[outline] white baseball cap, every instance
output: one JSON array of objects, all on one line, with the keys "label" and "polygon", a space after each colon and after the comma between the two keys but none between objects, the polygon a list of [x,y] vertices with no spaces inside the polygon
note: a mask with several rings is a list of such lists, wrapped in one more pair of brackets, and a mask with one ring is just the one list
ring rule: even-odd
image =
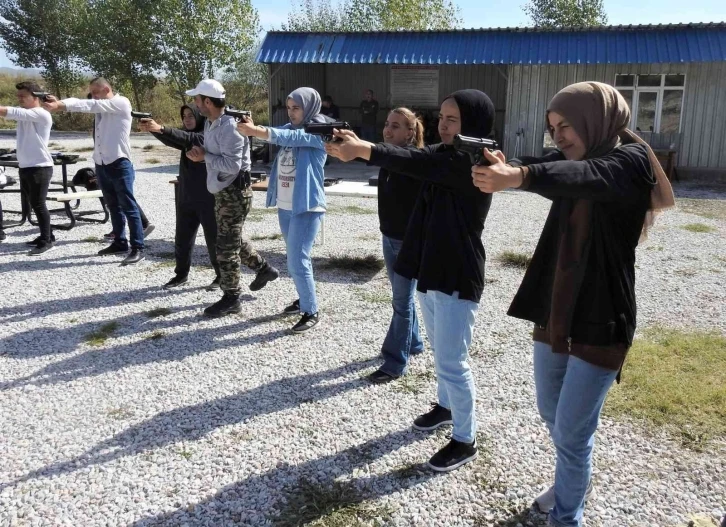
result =
[{"label": "white baseball cap", "polygon": [[204,79],[194,89],[186,91],[185,94],[189,96],[194,96],[199,95],[221,99],[225,99],[225,90],[221,83],[213,79]]}]

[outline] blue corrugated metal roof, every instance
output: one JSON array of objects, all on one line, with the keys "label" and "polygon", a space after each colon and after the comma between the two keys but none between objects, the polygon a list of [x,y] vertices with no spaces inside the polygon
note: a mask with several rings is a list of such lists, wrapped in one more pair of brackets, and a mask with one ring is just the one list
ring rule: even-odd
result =
[{"label": "blue corrugated metal roof", "polygon": [[310,33],[268,32],[256,61],[264,63],[408,64],[560,64],[702,62],[726,61],[726,23],[704,24],[637,26],[605,26],[591,29],[541,30],[527,28],[408,32]]}]

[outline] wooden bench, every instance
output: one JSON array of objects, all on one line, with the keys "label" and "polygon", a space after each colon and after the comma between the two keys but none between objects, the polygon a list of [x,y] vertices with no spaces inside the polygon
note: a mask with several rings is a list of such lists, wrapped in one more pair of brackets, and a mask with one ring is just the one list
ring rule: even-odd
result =
[{"label": "wooden bench", "polygon": [[[77,221],[84,221],[96,223],[106,223],[109,218],[109,212],[102,194],[101,190],[88,191],[48,194],[47,200],[62,203],[70,220],[69,224],[57,225],[53,227],[63,230],[69,230],[73,228]],[[73,211],[78,208],[80,201],[86,199],[98,199],[101,205],[101,210],[94,210],[78,212]],[[94,215],[96,214],[103,214],[103,219],[86,218],[86,216]],[[71,202],[77,202],[75,206],[71,206]]]}]

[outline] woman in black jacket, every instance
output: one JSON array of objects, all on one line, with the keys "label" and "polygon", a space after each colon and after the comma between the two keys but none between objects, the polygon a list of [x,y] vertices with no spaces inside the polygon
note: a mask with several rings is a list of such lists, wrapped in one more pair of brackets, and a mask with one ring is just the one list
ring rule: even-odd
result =
[{"label": "woman in black jacket", "polygon": [[205,119],[194,105],[183,105],[180,110],[184,129],[171,128],[161,125],[152,120],[143,120],[140,124],[140,129],[151,132],[159,141],[166,145],[181,151],[178,181],[176,192],[175,269],[175,276],[164,285],[165,290],[183,285],[187,282],[191,264],[193,250],[198,228],[202,226],[209,257],[216,274],[214,281],[205,289],[209,291],[219,288],[220,274],[216,254],[217,227],[214,210],[214,196],[207,190],[206,179],[206,166],[204,162],[193,162],[184,154],[194,146],[203,146],[204,142],[203,134]]},{"label": "woman in black jacket", "polygon": [[472,168],[475,183],[483,192],[490,193],[513,187],[551,198],[552,205],[533,258],[508,314],[534,323],[534,371],[538,409],[549,430],[557,452],[554,486],[542,493],[535,501],[542,511],[550,513],[550,523],[557,527],[581,527],[585,502],[592,494],[591,478],[594,437],[605,396],[618,375],[634,335],[636,324],[635,275],[635,248],[653,221],[655,212],[674,205],[673,191],[650,147],[627,128],[631,112],[619,92],[606,84],[586,82],[567,86],[552,99],[547,110],[548,129],[559,150],[542,158],[518,158],[505,165],[501,156],[487,155],[492,166]]},{"label": "woman in black jacket", "polygon": [[[378,178],[378,212],[382,237],[382,249],[387,272],[392,289],[392,299],[393,315],[381,351],[384,362],[380,368],[367,377],[372,383],[383,383],[391,381],[405,374],[410,356],[423,352],[423,342],[420,335],[415,305],[416,282],[400,275],[394,271],[394,266],[402,245],[406,230],[421,188],[421,182],[404,174],[390,172],[381,167]],[[423,148],[423,125],[413,112],[406,108],[396,108],[389,113],[383,129],[384,141],[390,145],[412,148]]]},{"label": "woman in black jacket", "polygon": [[373,144],[359,139],[350,131],[340,131],[335,134],[341,140],[325,145],[328,153],[346,162],[359,157],[392,172],[403,173],[422,181],[422,187],[412,213],[394,269],[401,276],[418,281],[417,288],[427,334],[434,353],[438,385],[438,403],[427,413],[414,420],[414,427],[421,430],[433,430],[443,425],[453,424],[452,440],[429,460],[429,466],[436,471],[450,471],[474,459],[477,454],[474,380],[467,361],[476,312],[483,292],[485,253],[481,238],[485,220],[491,204],[491,195],[481,193],[472,183],[470,157],[456,151],[452,145],[455,134],[484,138],[490,134],[495,116],[494,107],[488,96],[477,90],[460,90],[446,98],[441,104],[438,130],[443,142],[418,149],[409,149],[386,144]]}]

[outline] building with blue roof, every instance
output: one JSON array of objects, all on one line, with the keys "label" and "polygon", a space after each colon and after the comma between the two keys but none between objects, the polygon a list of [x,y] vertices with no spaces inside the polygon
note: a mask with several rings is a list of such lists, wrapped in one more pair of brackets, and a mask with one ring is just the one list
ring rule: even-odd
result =
[{"label": "building with blue roof", "polygon": [[288,93],[299,86],[311,86],[324,95],[331,95],[341,110],[341,118],[356,126],[360,121],[359,107],[364,89],[373,89],[381,107],[378,119],[381,129],[388,109],[406,105],[419,111],[428,122],[433,141],[438,106],[442,98],[460,88],[477,88],[489,94],[498,109],[494,134],[508,156],[539,155],[548,142],[544,116],[547,103],[558,90],[573,82],[592,80],[615,85],[630,103],[633,116],[630,124],[668,160],[679,166],[679,176],[698,173],[726,174],[726,23],[704,24],[616,26],[559,30],[518,28],[407,32],[313,33],[268,32],[256,59],[269,67],[270,116],[274,125],[286,122],[285,100]]}]

